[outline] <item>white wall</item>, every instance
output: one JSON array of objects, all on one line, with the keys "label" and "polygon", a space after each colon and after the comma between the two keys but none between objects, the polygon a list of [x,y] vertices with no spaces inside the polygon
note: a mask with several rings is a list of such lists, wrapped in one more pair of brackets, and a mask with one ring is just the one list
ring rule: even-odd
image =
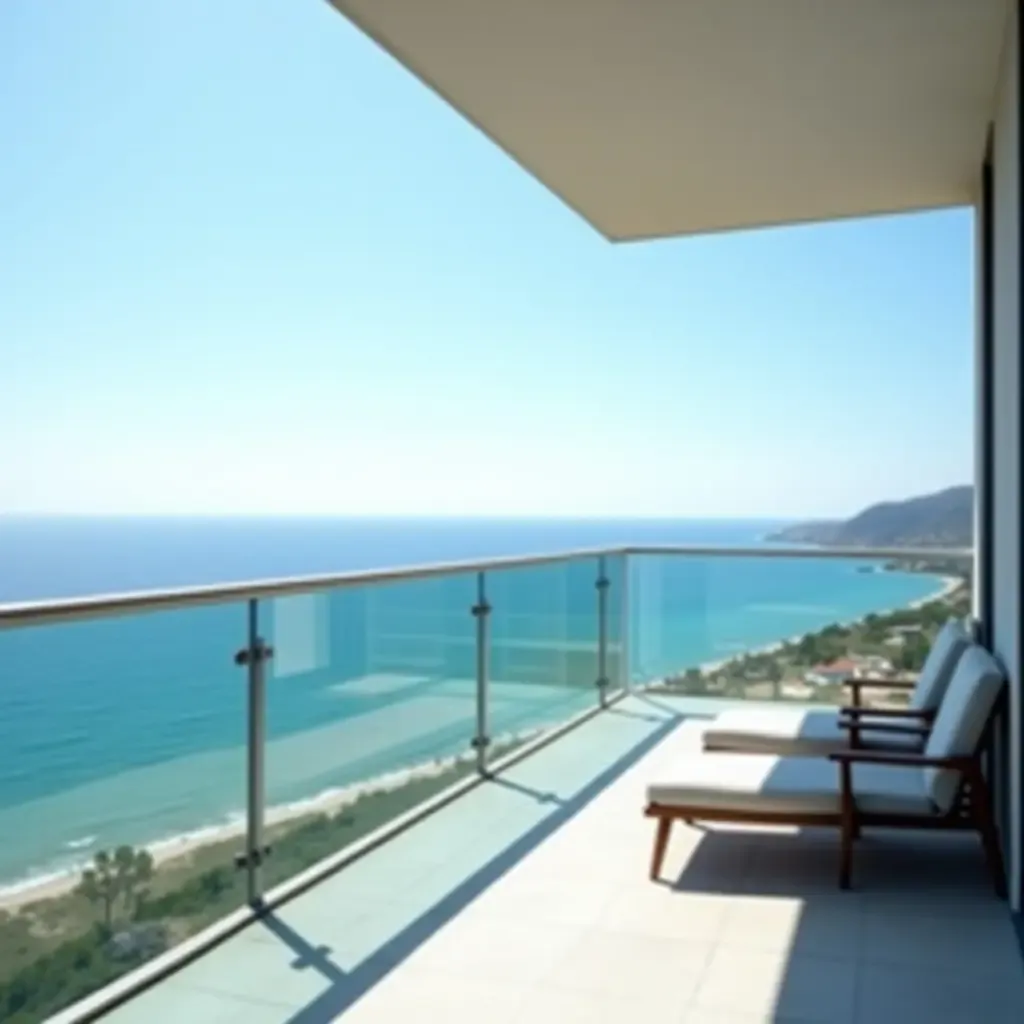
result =
[{"label": "white wall", "polygon": [[1021,733],[1022,671],[1021,486],[1021,438],[1020,385],[1021,381],[1020,210],[1019,66],[1017,11],[1009,24],[997,98],[993,137],[994,207],[994,381],[992,397],[995,426],[994,456],[993,595],[992,639],[995,652],[1011,675],[1011,697],[1009,759],[1010,779],[1009,826],[1011,900],[1016,911],[1022,908],[1021,878],[1022,870],[1022,737]]}]

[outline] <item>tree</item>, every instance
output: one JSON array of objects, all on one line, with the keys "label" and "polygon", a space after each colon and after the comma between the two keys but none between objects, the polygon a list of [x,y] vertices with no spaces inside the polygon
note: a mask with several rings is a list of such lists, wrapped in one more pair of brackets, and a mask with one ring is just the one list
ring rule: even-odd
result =
[{"label": "tree", "polygon": [[928,640],[923,634],[912,634],[906,641],[900,652],[898,660],[899,667],[906,671],[919,672],[923,666],[929,652],[929,645]]},{"label": "tree", "polygon": [[130,916],[134,916],[139,900],[144,893],[143,887],[151,880],[153,873],[153,858],[146,849],[134,850],[131,846],[122,845],[115,851],[114,862],[119,890],[123,893],[125,909]]},{"label": "tree", "polygon": [[767,669],[767,677],[772,685],[772,695],[773,699],[777,700],[781,698],[781,683],[784,673],[781,665],[777,659],[771,659],[768,664]]},{"label": "tree", "polygon": [[119,881],[116,868],[109,853],[104,850],[97,852],[94,858],[94,866],[83,871],[82,876],[76,891],[93,904],[101,904],[103,909],[103,918],[106,929],[111,930],[114,904],[119,890]]}]

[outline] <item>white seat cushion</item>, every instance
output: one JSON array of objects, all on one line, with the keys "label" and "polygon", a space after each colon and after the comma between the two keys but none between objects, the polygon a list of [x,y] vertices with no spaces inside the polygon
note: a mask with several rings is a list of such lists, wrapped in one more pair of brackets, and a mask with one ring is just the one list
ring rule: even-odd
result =
[{"label": "white seat cushion", "polygon": [[[734,708],[720,713],[703,732],[704,749],[711,750],[806,756],[820,756],[849,748],[850,733],[840,728],[838,712],[832,709],[768,708]],[[862,735],[864,741],[872,745],[901,750],[920,750],[922,742],[918,736],[879,733],[874,735],[865,731]],[[872,720],[866,715],[863,722],[866,727]]]},{"label": "white seat cushion", "polygon": [[[824,816],[839,816],[841,805],[839,767],[826,759],[810,757],[784,757],[752,754],[704,752],[681,759],[672,774],[648,785],[649,803],[700,810],[738,811],[786,814],[820,814]],[[853,770],[854,793],[858,808],[868,813],[890,813],[929,816],[936,812],[929,797],[923,769],[880,765],[854,765]]]}]

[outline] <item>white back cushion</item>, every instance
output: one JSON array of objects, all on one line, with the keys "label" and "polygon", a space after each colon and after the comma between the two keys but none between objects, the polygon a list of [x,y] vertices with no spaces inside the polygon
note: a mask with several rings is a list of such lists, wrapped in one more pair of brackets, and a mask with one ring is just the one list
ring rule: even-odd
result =
[{"label": "white back cushion", "polygon": [[[1005,683],[1003,671],[990,654],[978,645],[970,644],[960,657],[928,739],[924,752],[926,756],[941,757],[971,755],[976,752],[984,730]],[[947,769],[926,768],[925,781],[931,798],[941,811],[946,812],[952,807],[960,781],[960,773]]]},{"label": "white back cushion", "polygon": [[951,617],[944,625],[937,635],[922,669],[910,703],[911,709],[935,711],[942,702],[954,671],[961,655],[971,640],[961,621]]}]

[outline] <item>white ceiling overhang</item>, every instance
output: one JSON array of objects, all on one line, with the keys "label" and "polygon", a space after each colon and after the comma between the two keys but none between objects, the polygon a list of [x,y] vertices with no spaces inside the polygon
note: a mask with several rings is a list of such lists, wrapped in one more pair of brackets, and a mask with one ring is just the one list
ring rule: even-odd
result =
[{"label": "white ceiling overhang", "polygon": [[335,6],[602,233],[615,241],[959,205],[972,202],[991,114],[1008,6],[1007,0],[332,0]]}]

